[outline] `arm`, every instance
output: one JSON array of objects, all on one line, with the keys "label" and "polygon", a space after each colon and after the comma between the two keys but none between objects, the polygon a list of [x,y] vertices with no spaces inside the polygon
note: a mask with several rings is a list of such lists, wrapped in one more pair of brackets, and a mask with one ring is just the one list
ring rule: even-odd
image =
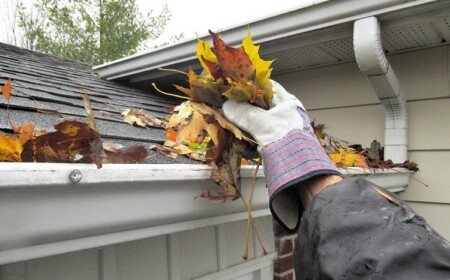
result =
[{"label": "arm", "polygon": [[[362,178],[347,178],[323,190],[317,194],[305,210],[299,230],[295,248],[294,257],[297,279],[437,279],[450,279],[450,244],[429,226],[423,218],[415,213],[406,203],[399,198]],[[379,190],[392,198],[396,203],[391,202],[381,195]]]},{"label": "arm", "polygon": [[328,187],[343,180],[342,177],[334,175],[320,175],[322,176],[317,176],[310,179],[296,186],[295,187],[298,194],[301,202],[305,210],[311,202],[313,198],[323,190]]}]

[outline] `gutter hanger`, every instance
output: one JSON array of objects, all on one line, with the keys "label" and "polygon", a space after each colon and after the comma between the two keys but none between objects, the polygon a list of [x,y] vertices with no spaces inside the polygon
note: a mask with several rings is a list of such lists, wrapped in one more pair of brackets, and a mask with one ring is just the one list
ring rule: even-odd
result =
[{"label": "gutter hanger", "polygon": [[406,102],[400,87],[400,84],[394,72],[385,55],[382,47],[380,25],[376,17],[370,17],[354,21],[354,28],[353,43],[356,60],[361,71],[365,75],[372,86],[385,110],[385,140],[384,159],[390,159],[394,162],[402,163],[407,160],[408,140],[408,118]]}]

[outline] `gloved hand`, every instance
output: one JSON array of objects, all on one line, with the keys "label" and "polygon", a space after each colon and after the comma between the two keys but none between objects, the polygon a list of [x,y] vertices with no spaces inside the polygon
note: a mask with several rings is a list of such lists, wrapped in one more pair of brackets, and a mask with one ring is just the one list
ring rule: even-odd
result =
[{"label": "gloved hand", "polygon": [[266,110],[247,103],[241,103],[231,100],[226,101],[222,107],[224,115],[227,119],[252,135],[261,146],[257,147],[263,157],[263,164],[269,192],[271,212],[277,222],[290,232],[295,231],[298,227],[303,208],[300,202],[298,193],[291,187],[317,175],[328,174],[341,175],[321,146],[315,135],[303,105],[296,97],[290,94],[277,82],[272,81],[274,94],[270,109]]}]

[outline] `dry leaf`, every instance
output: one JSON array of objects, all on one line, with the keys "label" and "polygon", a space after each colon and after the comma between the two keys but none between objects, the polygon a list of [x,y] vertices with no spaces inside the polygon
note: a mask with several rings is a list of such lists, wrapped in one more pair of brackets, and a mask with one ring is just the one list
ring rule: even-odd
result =
[{"label": "dry leaf", "polygon": [[124,146],[120,144],[116,143],[108,142],[103,142],[102,144],[105,151],[111,152],[115,152],[119,151],[124,148]]},{"label": "dry leaf", "polygon": [[243,48],[252,62],[256,72],[256,83],[258,88],[264,89],[264,97],[266,104],[270,104],[273,96],[272,85],[270,81],[270,77],[272,70],[271,66],[274,61],[266,61],[262,59],[259,55],[259,46],[254,45],[251,37],[250,30],[247,36],[242,43]]},{"label": "dry leaf", "polygon": [[[215,65],[216,69],[221,73],[223,77],[230,78],[235,82],[244,81],[250,81],[254,80],[255,76],[255,69],[250,59],[246,53],[244,47],[236,48],[228,47],[220,37],[221,36],[216,33],[211,32],[213,31],[209,31],[213,39],[213,43],[214,47],[210,50],[215,54],[217,58],[217,62]],[[214,72],[214,69],[209,68],[211,72]],[[217,79],[222,77],[213,77]]]},{"label": "dry leaf", "polygon": [[23,149],[23,144],[19,138],[13,138],[12,136],[8,135],[4,135],[0,132],[0,161],[16,162],[20,162],[21,160],[21,156]]},{"label": "dry leaf", "polygon": [[35,126],[34,124],[28,124],[24,125],[16,127],[13,128],[14,132],[18,137],[18,139],[22,145],[32,138],[34,132]]},{"label": "dry leaf", "polygon": [[9,102],[11,95],[12,82],[10,78],[2,88],[1,86],[1,90],[3,95],[7,100]]},{"label": "dry leaf", "polygon": [[54,126],[56,131],[40,135],[35,138],[28,141],[24,146],[24,153],[22,153],[22,160],[30,162],[78,162],[95,163],[100,169],[103,149],[101,140],[99,134],[91,128],[88,124],[73,120],[66,120]]},{"label": "dry leaf", "polygon": [[190,88],[186,88],[176,85],[175,86],[178,90],[182,91],[190,97],[192,101],[197,102],[201,102],[211,106],[221,107],[224,101],[221,96],[221,92],[226,88],[222,79],[214,80],[202,77],[197,77],[194,71],[190,68],[188,74],[188,79]]},{"label": "dry leaf", "polygon": [[98,129],[93,111],[89,98],[87,94],[83,94],[82,96],[85,109],[87,113],[87,115],[88,123],[93,130],[99,133],[99,129]]},{"label": "dry leaf", "polygon": [[106,158],[108,163],[119,163],[124,164],[139,163],[143,162],[148,155],[146,148],[141,145],[134,145],[125,149],[121,148],[119,149],[113,148],[115,149],[105,149]]},{"label": "dry leaf", "polygon": [[135,109],[128,109],[123,112],[122,111],[123,120],[128,123],[132,125],[136,124],[137,125],[143,127],[151,126],[154,127],[166,128],[166,122],[163,121],[157,118],[145,113],[141,108],[141,110]]},{"label": "dry leaf", "polygon": [[333,162],[338,168],[342,168],[357,167],[369,168],[369,167],[366,161],[366,158],[362,155],[350,152],[346,153],[342,153],[342,154],[337,153],[329,154],[330,157]]},{"label": "dry leaf", "polygon": [[170,148],[158,145],[156,148],[157,152],[165,156],[170,158],[175,159],[177,158],[178,154],[176,153],[171,149]]}]

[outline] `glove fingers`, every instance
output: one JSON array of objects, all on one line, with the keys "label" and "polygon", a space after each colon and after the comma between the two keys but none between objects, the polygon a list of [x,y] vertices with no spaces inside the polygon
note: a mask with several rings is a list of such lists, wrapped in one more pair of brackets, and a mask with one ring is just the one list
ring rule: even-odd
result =
[{"label": "glove fingers", "polygon": [[304,107],[300,101],[295,96],[291,94],[282,86],[278,83],[275,81],[271,80],[273,87],[273,92],[274,92],[272,101],[270,105],[271,108],[275,107],[282,103],[286,101],[290,101],[294,102],[300,107],[304,110]]},{"label": "glove fingers", "polygon": [[285,88],[275,81],[271,80],[273,86],[272,89],[274,93],[273,97],[272,102],[270,105],[271,108],[276,106],[281,103],[287,100],[297,100],[297,98],[288,92]]}]

